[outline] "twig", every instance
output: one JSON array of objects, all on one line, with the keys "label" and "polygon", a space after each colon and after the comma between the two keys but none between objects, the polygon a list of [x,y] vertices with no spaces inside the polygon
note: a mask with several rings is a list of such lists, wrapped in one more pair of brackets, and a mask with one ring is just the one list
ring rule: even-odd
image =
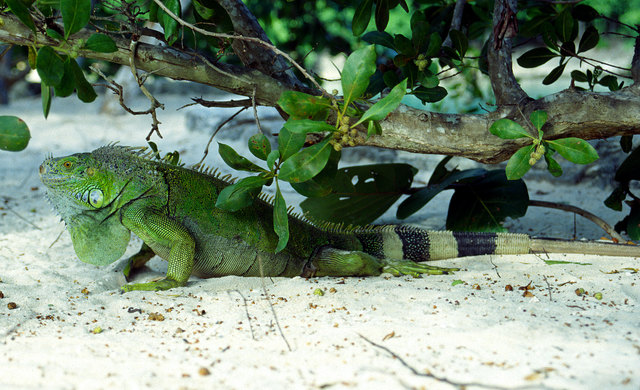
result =
[{"label": "twig", "polygon": [[152,127],[145,140],[149,141],[154,131],[161,138],[163,138],[159,130],[159,124],[162,123],[158,121],[156,109],[159,108],[164,109],[164,105],[157,101],[157,100],[148,90],[144,85],[144,83],[138,76],[135,63],[135,59],[138,41],[137,36],[134,35],[131,40],[130,45],[130,52],[129,61],[130,69],[140,89],[143,93],[151,102],[150,111],[152,118]]},{"label": "twig", "polygon": [[195,167],[199,166],[203,163],[205,159],[208,154],[209,147],[213,139],[218,132],[224,125],[228,123],[232,120],[239,114],[243,111],[249,107],[243,107],[235,113],[218,125],[211,136],[204,150],[202,159],[197,163],[196,162]]},{"label": "twig", "polygon": [[[450,30],[460,30],[462,19],[464,7],[466,3],[466,0],[457,0],[454,9],[449,32]],[[450,35],[448,35],[444,41],[443,46],[451,47],[452,43]]]},{"label": "twig", "polygon": [[261,128],[260,120],[258,114],[256,105],[255,100],[256,89],[254,88],[251,100],[252,100],[253,111],[256,124],[260,133],[263,133],[262,126]]},{"label": "twig", "polygon": [[151,113],[151,109],[143,111],[136,111],[130,108],[125,104],[124,99],[124,90],[122,86],[109,77],[104,74],[95,64],[90,65],[90,69],[99,75],[110,84],[95,84],[99,85],[111,90],[111,91],[118,96],[120,106],[126,111],[132,115],[147,115]]},{"label": "twig", "polygon": [[22,220],[33,227],[38,230],[41,230],[41,228],[36,225],[28,220],[10,207],[5,203],[6,204],[2,207],[5,209],[9,211]]},{"label": "twig", "polygon": [[469,383],[455,382],[443,377],[437,376],[428,372],[421,372],[410,365],[402,358],[397,354],[388,348],[372,341],[361,334],[358,334],[361,338],[371,345],[384,351],[392,357],[397,360],[414,375],[433,379],[439,382],[445,383],[459,389],[464,389],[471,386],[492,389],[508,389],[512,390],[517,389],[531,389],[535,388],[539,390],[540,386],[525,386],[510,388],[512,387],[504,387],[492,385],[487,385],[479,383]]},{"label": "twig", "polygon": [[620,243],[626,243],[627,241],[619,234],[615,230],[615,229],[602,219],[595,215],[585,210],[579,208],[575,206],[552,202],[537,200],[529,200],[529,206],[552,208],[575,213],[591,221],[604,230],[614,240]]},{"label": "twig", "polygon": [[553,302],[552,295],[552,289],[550,283],[549,283],[547,278],[546,275],[543,275],[543,279],[547,285],[548,292],[549,294],[549,298],[551,302]]},{"label": "twig", "polygon": [[256,340],[252,326],[251,318],[249,314],[247,302],[246,298],[244,296],[239,290],[235,289],[236,290],[228,290],[227,292],[230,296],[232,291],[238,293],[243,300],[244,304],[245,312],[249,323],[251,334],[252,340]]},{"label": "twig", "polygon": [[[252,96],[252,98],[238,100],[220,101],[211,101],[200,98],[191,98],[195,103],[200,105],[204,107],[229,108],[238,107],[243,107],[247,108],[253,106],[255,100]],[[185,105],[184,107],[189,106]]]},{"label": "twig", "polygon": [[264,279],[265,279],[264,275],[262,258],[261,254],[257,256],[259,265],[261,282],[264,294],[272,312],[273,317],[279,332],[287,347],[290,352],[293,351],[289,343],[283,332],[278,319],[276,312],[272,303],[265,284]]},{"label": "twig", "polygon": [[277,54],[283,57],[288,61],[310,81],[314,86],[316,88],[324,94],[329,95],[305,69],[294,60],[290,56],[273,45],[258,38],[252,37],[245,37],[245,36],[211,32],[200,28],[192,24],[185,21],[171,11],[159,0],[153,0],[164,12],[183,26],[207,36],[218,38],[237,39],[255,43],[265,47]]},{"label": "twig", "polygon": [[65,230],[63,229],[55,239],[50,245],[48,248],[52,248],[54,244],[58,241],[64,232]]}]

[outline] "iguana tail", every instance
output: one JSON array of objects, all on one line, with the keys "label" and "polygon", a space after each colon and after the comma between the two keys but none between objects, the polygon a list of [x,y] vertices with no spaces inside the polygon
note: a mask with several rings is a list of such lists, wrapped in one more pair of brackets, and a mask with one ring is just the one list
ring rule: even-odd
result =
[{"label": "iguana tail", "polygon": [[640,247],[635,245],[627,244],[619,244],[606,242],[588,241],[571,241],[555,239],[532,238],[530,241],[530,250],[534,253],[564,253],[587,254],[610,256],[633,257],[640,257]]}]

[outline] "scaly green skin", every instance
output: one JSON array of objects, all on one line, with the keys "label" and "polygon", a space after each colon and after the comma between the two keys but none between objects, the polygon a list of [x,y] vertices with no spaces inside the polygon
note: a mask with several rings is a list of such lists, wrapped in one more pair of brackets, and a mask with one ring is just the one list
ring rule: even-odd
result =
[{"label": "scaly green skin", "polygon": [[122,290],[163,290],[185,285],[191,274],[203,277],[231,275],[254,276],[355,276],[378,275],[384,272],[400,275],[440,274],[457,270],[429,266],[415,262],[483,254],[510,254],[529,253],[531,241],[527,235],[515,234],[432,232],[404,226],[362,227],[343,229],[333,226],[320,228],[292,216],[288,219],[291,235],[287,248],[274,255],[278,238],[273,230],[272,205],[258,198],[252,206],[236,212],[228,212],[214,207],[218,194],[229,183],[212,175],[156,161],[144,155],[142,149],[111,145],[100,148],[90,153],[82,153],[60,158],[47,158],[40,167],[41,180],[48,188],[48,198],[66,223],[77,255],[82,261],[98,265],[110,264],[123,255],[132,231],[146,243],[139,253],[130,258],[124,274],[142,266],[155,254],[168,261],[167,277],[157,282],[124,285]]}]

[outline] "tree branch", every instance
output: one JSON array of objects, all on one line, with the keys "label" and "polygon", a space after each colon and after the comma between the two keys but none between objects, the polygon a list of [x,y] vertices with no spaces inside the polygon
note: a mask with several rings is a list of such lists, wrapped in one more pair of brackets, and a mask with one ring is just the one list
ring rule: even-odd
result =
[{"label": "tree branch", "polygon": [[517,0],[496,0],[494,5],[493,22],[493,33],[490,39],[488,50],[488,66],[489,76],[496,101],[497,106],[518,104],[529,98],[523,90],[517,81],[513,73],[512,66],[512,47],[511,38],[515,36],[518,30],[516,17],[517,7]]},{"label": "tree branch", "polygon": [[[169,47],[161,47],[142,43],[138,43],[136,53],[136,65],[138,69],[176,80],[187,80],[216,87],[225,91],[245,96],[251,96],[256,89],[256,99],[258,104],[273,106],[283,91],[289,88],[279,81],[259,71],[221,63],[212,63],[202,56],[196,53],[188,53]],[[0,16],[0,41],[18,45],[39,47],[48,45],[54,48],[61,44],[44,35],[39,33],[34,37],[33,32],[23,25],[15,16],[7,14]],[[101,53],[89,50],[80,50],[79,55],[86,58],[103,60],[123,65],[129,65],[130,51],[130,40],[112,36],[119,50],[112,53]],[[71,36],[68,41],[69,46],[73,46],[80,39],[86,40],[93,32],[85,29]]]},{"label": "tree branch", "polygon": [[[269,50],[264,50],[263,47],[249,41],[235,39],[232,43],[232,48],[243,64],[248,67],[257,69],[271,76],[288,84],[300,87],[303,85],[290,70],[291,67],[284,58],[276,53]],[[229,16],[233,24],[234,30],[237,34],[247,37],[254,37],[271,44],[271,42],[253,14],[249,10],[243,2],[239,0],[216,0]]]},{"label": "tree branch", "polygon": [[[454,8],[452,19],[449,31],[454,30],[460,30],[462,19],[464,7],[466,3],[466,0],[457,0],[456,4]],[[449,34],[444,41],[443,46],[452,47],[452,42]]]},{"label": "tree branch", "polygon": [[[507,160],[518,148],[530,144],[530,139],[504,140],[490,134],[488,129],[495,120],[506,117],[522,124],[526,130],[530,127],[522,122],[522,117],[517,111],[504,108],[489,114],[446,114],[429,112],[402,105],[381,122],[382,134],[378,136],[371,136],[361,144],[418,153],[451,155],[464,157],[484,163],[496,163]],[[526,116],[536,110],[545,110],[550,118],[544,127],[545,139],[555,139],[567,137],[579,137],[587,140],[640,133],[640,97],[632,87],[613,93],[599,93],[587,91],[567,90],[536,100],[527,101],[519,107]]]}]

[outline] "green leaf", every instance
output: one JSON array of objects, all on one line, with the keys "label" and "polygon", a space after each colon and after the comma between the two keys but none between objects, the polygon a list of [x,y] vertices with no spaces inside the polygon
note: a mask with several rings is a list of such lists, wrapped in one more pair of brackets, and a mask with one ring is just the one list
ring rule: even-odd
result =
[{"label": "green leaf", "polygon": [[442,40],[441,36],[436,32],[434,32],[430,37],[428,46],[425,52],[425,57],[430,57],[437,56],[442,46],[443,41]]},{"label": "green leaf", "polygon": [[37,71],[40,79],[48,85],[54,87],[59,85],[62,79],[64,72],[64,59],[49,46],[44,46],[38,49],[36,63]]},{"label": "green leaf", "polygon": [[640,207],[634,205],[631,209],[630,213],[627,219],[627,225],[626,229],[627,233],[632,240],[640,240]]},{"label": "green leaf", "polygon": [[439,101],[445,98],[448,93],[446,89],[440,86],[435,87],[431,88],[428,88],[421,86],[412,91],[414,92],[412,93],[424,103],[431,103]]},{"label": "green leaf", "polygon": [[277,179],[276,181],[276,194],[274,199],[273,212],[274,231],[278,235],[279,239],[275,251],[276,254],[285,248],[289,239],[289,235],[288,216],[286,203],[281,193]]},{"label": "green leaf", "polygon": [[352,21],[352,31],[354,36],[358,36],[362,34],[366,29],[370,21],[373,3],[373,0],[362,0],[356,9]]},{"label": "green leaf", "polygon": [[375,19],[376,27],[378,31],[384,31],[388,23],[389,19],[389,0],[376,0],[376,4]]},{"label": "green leaf", "polygon": [[376,67],[375,61],[376,59],[375,46],[371,45],[354,51],[347,59],[343,69],[341,81],[344,98],[344,104],[347,105],[362,96],[368,85],[370,77],[374,74]]},{"label": "green leaf", "polygon": [[18,17],[19,20],[35,33],[36,33],[36,28],[28,8],[25,3],[21,0],[5,0],[5,2],[9,7],[9,8],[14,15]]},{"label": "green leaf", "polygon": [[522,180],[508,181],[503,170],[493,170],[477,180],[461,184],[456,190],[450,201],[446,224],[446,228],[453,231],[505,231],[501,224],[507,217],[518,218],[525,214],[529,203],[529,198],[526,186]]},{"label": "green leaf", "polygon": [[492,134],[497,136],[503,139],[515,139],[527,137],[533,138],[521,125],[516,122],[506,118],[503,118],[496,121],[490,126],[489,130]]},{"label": "green leaf", "polygon": [[370,137],[376,135],[380,135],[382,134],[382,130],[381,125],[376,121],[372,120],[367,122],[367,137]]},{"label": "green leaf", "polygon": [[241,179],[235,183],[226,187],[220,192],[216,201],[215,207],[228,211],[234,212],[251,205],[254,199],[260,191],[263,185],[272,179],[270,177],[256,176],[251,176]]},{"label": "green leaf", "polygon": [[327,139],[324,141],[301,150],[284,161],[280,167],[278,179],[294,183],[303,182],[310,179],[319,173],[325,166],[330,156],[332,148]]},{"label": "green leaf", "polygon": [[316,133],[328,131],[335,131],[336,127],[325,122],[311,120],[309,119],[295,119],[289,118],[283,125],[286,129],[294,133],[300,133],[304,134],[309,133]]},{"label": "green leaf", "polygon": [[508,161],[507,165],[505,169],[506,176],[508,180],[517,180],[521,178],[528,172],[531,167],[529,163],[530,155],[535,149],[535,145],[529,145],[521,148],[512,155]]},{"label": "green leaf", "polygon": [[633,146],[633,135],[626,135],[621,137],[619,142],[622,150],[624,153],[628,153],[632,150]]},{"label": "green leaf", "polygon": [[66,40],[70,35],[79,31],[87,25],[90,19],[91,7],[91,0],[60,0],[60,9],[62,16],[64,26],[65,38]]},{"label": "green leaf", "polygon": [[[177,39],[178,35],[178,22],[175,20],[168,14],[160,8],[158,8],[157,13],[158,20],[164,30],[164,34],[165,38],[170,45],[174,43]],[[181,8],[179,0],[162,0],[163,4],[174,14],[177,16],[181,16]]]},{"label": "green leaf", "polygon": [[60,97],[66,97],[71,95],[76,88],[74,72],[71,62],[69,57],[67,57],[64,63],[64,71],[62,79],[59,85],[54,88],[55,96]]},{"label": "green leaf", "polygon": [[327,163],[320,173],[311,179],[304,182],[296,183],[290,183],[293,189],[297,192],[306,197],[321,197],[329,195],[332,191],[337,171],[339,161],[342,153],[331,149],[331,154]]},{"label": "green leaf", "polygon": [[596,161],[599,157],[597,151],[587,142],[581,139],[573,137],[564,138],[551,141],[547,141],[559,154],[567,160],[579,164],[588,164]]},{"label": "green leaf", "polygon": [[394,37],[394,42],[395,50],[399,53],[403,54],[410,57],[416,55],[412,40],[408,39],[408,38],[401,34],[396,34]]},{"label": "green leaf", "polygon": [[237,170],[247,171],[252,172],[265,172],[265,170],[250,161],[244,157],[239,155],[233,148],[227,145],[222,143],[218,143],[219,147],[219,153],[224,162],[231,167]]},{"label": "green leaf", "polygon": [[525,68],[532,68],[537,67],[547,62],[558,55],[545,47],[541,47],[539,48],[535,48],[528,51],[521,55],[517,60],[519,65]]},{"label": "green leaf", "polygon": [[463,58],[468,48],[468,40],[466,36],[460,31],[455,29],[450,31],[449,35],[451,39],[453,46],[461,59]]},{"label": "green leaf", "polygon": [[[422,188],[405,199],[397,208],[396,217],[400,219],[404,219],[418,211],[439,193],[447,189],[450,189],[452,185],[458,182],[486,174],[486,170],[479,168],[460,171],[455,171],[450,173],[445,177],[435,183],[431,183],[431,179],[428,186]],[[438,174],[435,170],[434,175]]]},{"label": "green leaf", "polygon": [[394,43],[394,39],[389,33],[382,31],[372,31],[363,35],[361,39],[367,43],[376,44],[395,50]]},{"label": "green leaf", "polygon": [[31,137],[29,129],[25,122],[20,118],[13,116],[0,116],[0,150],[11,151],[20,151],[26,148]]},{"label": "green leaf", "polygon": [[277,103],[285,112],[295,119],[315,119],[322,120],[326,118],[328,113],[328,110],[331,106],[331,102],[326,98],[314,96],[305,93],[294,91],[284,91],[281,95]]},{"label": "green leaf", "polygon": [[51,87],[45,83],[41,81],[41,98],[43,113],[45,119],[47,118],[50,111],[52,100],[52,96]]},{"label": "green leaf", "polygon": [[640,180],[640,147],[636,147],[619,166],[614,177],[616,181],[623,183],[628,182],[632,180]]},{"label": "green leaf", "polygon": [[582,72],[578,70],[573,70],[571,73],[571,77],[574,81],[579,82],[588,82],[588,79],[586,75]]},{"label": "green leaf", "polygon": [[622,207],[623,207],[622,203],[626,197],[626,191],[620,186],[615,188],[611,194],[605,199],[604,204],[609,208],[616,211],[622,211]]},{"label": "green leaf", "polygon": [[417,170],[408,164],[376,164],[343,168],[338,170],[331,195],[307,199],[301,203],[301,208],[312,220],[361,225],[371,223],[386,211],[410,187],[414,176]]},{"label": "green leaf", "polygon": [[421,52],[427,48],[428,42],[430,38],[429,33],[429,24],[425,21],[421,20],[412,25],[412,39],[413,45],[418,52]]},{"label": "green leaf", "polygon": [[116,52],[118,49],[113,39],[107,35],[101,34],[92,34],[87,40],[85,44],[85,48],[96,52],[107,53]]},{"label": "green leaf", "polygon": [[378,121],[384,119],[390,113],[397,108],[406,93],[407,78],[393,88],[388,95],[383,98],[367,109],[363,115],[354,125],[354,126],[366,121]]},{"label": "green leaf", "polygon": [[70,63],[69,63],[73,76],[75,82],[76,90],[79,99],[84,102],[87,103],[94,101],[96,99],[97,95],[91,84],[86,80],[83,72],[77,63],[75,59],[69,58]]},{"label": "green leaf", "polygon": [[546,111],[540,110],[536,110],[530,114],[530,120],[534,126],[537,130],[541,130],[543,126],[546,122],[548,117]]},{"label": "green leaf", "polygon": [[572,34],[574,26],[574,21],[573,17],[569,11],[569,9],[565,9],[558,17],[554,23],[556,31],[558,36],[562,42],[567,42],[572,41]]},{"label": "green leaf", "polygon": [[576,19],[586,22],[590,22],[596,18],[599,17],[599,13],[591,6],[582,4],[575,5],[572,10],[573,14]]},{"label": "green leaf", "polygon": [[248,141],[248,146],[251,153],[256,157],[262,160],[266,161],[268,156],[271,152],[271,146],[267,137],[263,134],[259,132],[250,137]]},{"label": "green leaf", "polygon": [[543,79],[542,83],[545,85],[549,85],[553,83],[558,80],[558,79],[562,74],[565,68],[566,64],[566,63],[563,64],[556,67]]},{"label": "green leaf", "polygon": [[267,157],[267,165],[272,172],[274,171],[275,163],[275,162],[280,156],[280,151],[277,149],[271,151]]},{"label": "green leaf", "polygon": [[557,177],[561,176],[563,172],[562,168],[559,164],[552,156],[556,153],[555,152],[551,147],[547,147],[547,149],[544,155],[545,160],[547,164],[547,170],[553,175],[551,176]]},{"label": "green leaf", "polygon": [[294,133],[290,131],[283,127],[280,132],[278,138],[278,146],[280,154],[281,163],[296,153],[303,147],[306,139],[306,135],[302,133]]},{"label": "green leaf", "polygon": [[589,25],[586,29],[581,38],[578,48],[578,53],[590,50],[596,46],[599,40],[599,33],[595,27]]}]

